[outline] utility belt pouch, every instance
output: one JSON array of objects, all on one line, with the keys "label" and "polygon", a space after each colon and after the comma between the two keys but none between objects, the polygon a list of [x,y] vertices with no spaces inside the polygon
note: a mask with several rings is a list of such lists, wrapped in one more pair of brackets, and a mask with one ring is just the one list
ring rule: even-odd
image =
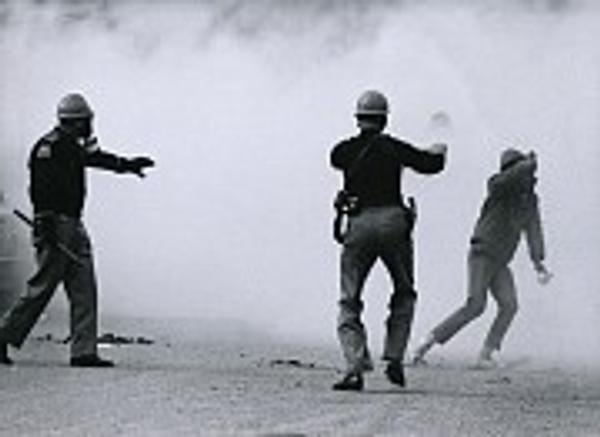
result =
[{"label": "utility belt pouch", "polygon": [[337,192],[334,202],[334,208],[338,214],[345,214],[351,216],[358,214],[360,211],[360,202],[359,197],[350,193],[347,190],[343,189]]},{"label": "utility belt pouch", "polygon": [[409,197],[408,200],[408,204],[405,208],[407,212],[408,221],[409,227],[409,234],[413,229],[417,220],[418,214],[417,206],[414,197]]},{"label": "utility belt pouch", "polygon": [[[343,219],[357,215],[361,209],[361,203],[359,197],[351,193],[345,188],[337,191],[334,201],[334,207],[336,214],[333,224],[333,232],[335,241],[342,245],[348,230],[349,221]],[[377,136],[370,141],[366,145],[354,160],[345,175],[345,183],[344,187],[348,187],[349,181],[354,178],[358,170],[358,166],[370,149]]]},{"label": "utility belt pouch", "polygon": [[333,224],[333,233],[335,241],[342,245],[348,230],[348,217],[356,215],[360,212],[360,202],[358,197],[349,193],[349,192],[344,189],[337,192],[334,202],[334,207],[336,214]]}]

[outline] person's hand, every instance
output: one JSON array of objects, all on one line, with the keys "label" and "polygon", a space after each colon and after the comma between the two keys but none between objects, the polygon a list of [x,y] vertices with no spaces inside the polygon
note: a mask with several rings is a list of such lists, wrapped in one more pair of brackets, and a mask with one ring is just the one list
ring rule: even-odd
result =
[{"label": "person's hand", "polygon": [[535,268],[537,276],[538,283],[542,285],[544,285],[548,284],[551,280],[553,276],[553,274],[547,270],[547,269],[543,263],[540,262],[535,265]]},{"label": "person's hand", "polygon": [[537,278],[538,282],[542,285],[546,285],[552,280],[553,276],[552,272],[546,271],[542,271],[544,272],[538,272],[537,274]]},{"label": "person's hand", "polygon": [[436,143],[431,146],[430,146],[428,150],[430,153],[446,155],[447,153],[448,147],[446,144],[442,143]]},{"label": "person's hand", "polygon": [[146,168],[155,166],[154,160],[150,158],[145,156],[136,157],[127,161],[127,169],[128,171],[137,175],[140,177],[145,177],[144,170]]}]

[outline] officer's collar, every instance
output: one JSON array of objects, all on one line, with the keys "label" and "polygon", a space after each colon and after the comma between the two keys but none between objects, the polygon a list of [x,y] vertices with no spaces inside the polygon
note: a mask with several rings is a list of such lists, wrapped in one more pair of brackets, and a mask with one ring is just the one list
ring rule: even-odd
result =
[{"label": "officer's collar", "polygon": [[383,132],[379,130],[374,130],[369,129],[365,130],[361,130],[358,137],[362,138],[369,139],[378,137],[383,135]]}]

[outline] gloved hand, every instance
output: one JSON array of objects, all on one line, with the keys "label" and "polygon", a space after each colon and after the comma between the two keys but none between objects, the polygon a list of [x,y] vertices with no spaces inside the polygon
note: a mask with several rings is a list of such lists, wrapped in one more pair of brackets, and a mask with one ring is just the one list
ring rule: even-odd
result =
[{"label": "gloved hand", "polygon": [[432,145],[427,149],[430,153],[437,154],[447,155],[448,147],[446,144],[442,143],[436,143]]},{"label": "gloved hand", "polygon": [[56,232],[56,225],[57,223],[55,214],[51,212],[46,213],[36,214],[33,224],[33,242],[34,246],[38,246],[53,240],[54,236]]},{"label": "gloved hand", "polygon": [[148,157],[142,156],[141,157],[137,157],[127,160],[125,166],[126,171],[133,173],[141,177],[146,177],[143,170],[146,168],[155,166],[154,160]]}]

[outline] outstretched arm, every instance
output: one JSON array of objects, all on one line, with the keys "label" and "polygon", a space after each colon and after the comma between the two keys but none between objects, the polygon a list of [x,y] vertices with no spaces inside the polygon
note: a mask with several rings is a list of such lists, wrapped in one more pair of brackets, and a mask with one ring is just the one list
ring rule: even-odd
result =
[{"label": "outstretched arm", "polygon": [[110,170],[119,173],[132,173],[137,175],[140,177],[145,177],[144,169],[150,167],[154,167],[154,162],[151,158],[143,156],[131,158],[122,157],[102,150],[97,147],[96,147],[86,150],[85,160],[86,166]]},{"label": "outstretched arm", "polygon": [[530,257],[532,261],[540,283],[544,285],[550,281],[552,275],[547,269],[544,263],[545,255],[545,247],[538,199],[536,195],[534,195],[531,215],[529,220],[525,229],[526,239]]},{"label": "outstretched arm", "polygon": [[526,238],[530,257],[534,264],[534,265],[538,265],[542,263],[545,257],[545,247],[542,229],[541,219],[539,210],[538,197],[533,193],[532,205],[532,209],[529,220],[525,229]]},{"label": "outstretched arm", "polygon": [[398,149],[401,161],[406,165],[419,173],[428,174],[434,174],[442,171],[445,165],[447,152],[447,144],[437,143],[426,149],[419,149],[407,143],[403,143]]}]

